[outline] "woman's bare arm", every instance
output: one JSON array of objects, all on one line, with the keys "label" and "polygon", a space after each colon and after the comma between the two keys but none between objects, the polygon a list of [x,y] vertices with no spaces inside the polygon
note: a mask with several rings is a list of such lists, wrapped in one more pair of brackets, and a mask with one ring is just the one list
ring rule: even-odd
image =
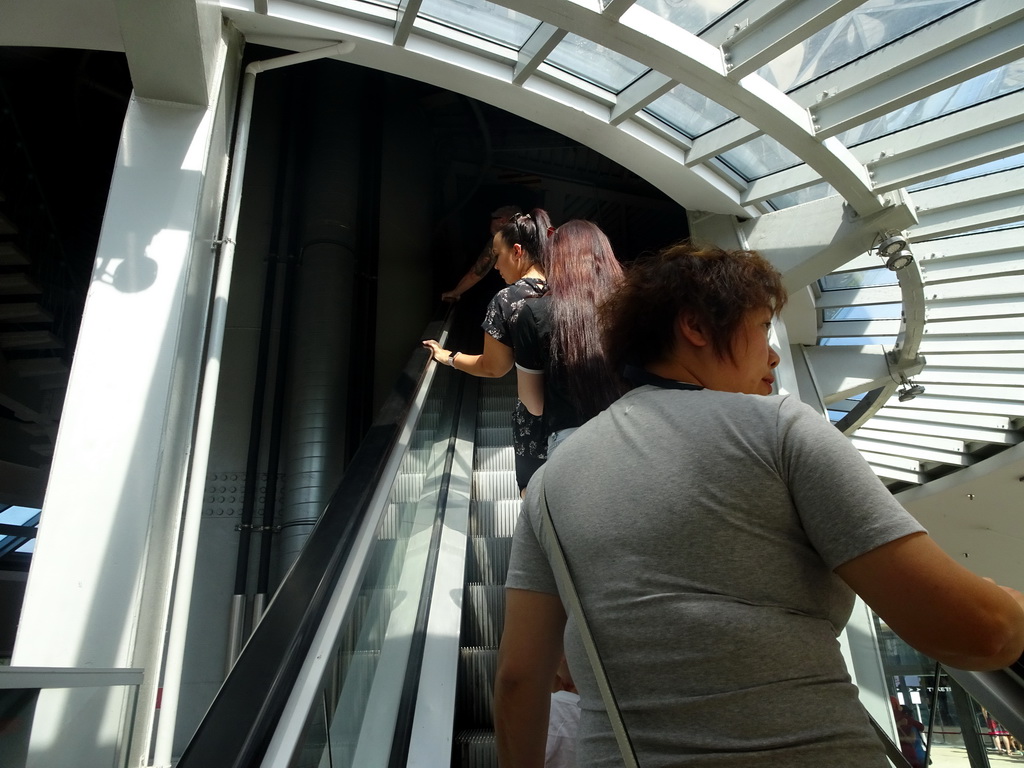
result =
[{"label": "woman's bare arm", "polygon": [[[454,361],[454,367],[458,370],[480,377],[497,378],[506,374],[512,367],[514,360],[512,348],[496,340],[489,334],[484,333],[484,352],[479,355],[471,355],[458,353]],[[449,364],[451,351],[441,347],[437,341],[431,340],[424,340],[423,345],[431,350],[432,355],[436,361],[442,364]]]},{"label": "woman's bare arm", "polygon": [[498,665],[494,693],[495,734],[500,768],[543,768],[545,756],[551,690],[562,655],[562,638],[566,621],[566,615],[558,595],[515,589],[507,589],[505,623],[498,653]]},{"label": "woman's bare arm", "polygon": [[898,539],[861,555],[834,570],[906,642],[931,658],[955,668],[971,670],[990,670],[1008,666],[1024,653],[1024,595],[1012,588],[1002,587],[969,571],[950,557],[926,533],[916,533]]}]

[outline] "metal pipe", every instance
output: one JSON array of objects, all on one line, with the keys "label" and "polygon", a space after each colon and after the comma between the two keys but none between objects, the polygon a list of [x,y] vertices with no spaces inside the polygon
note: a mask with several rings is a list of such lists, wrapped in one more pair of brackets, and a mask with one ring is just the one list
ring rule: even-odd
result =
[{"label": "metal pipe", "polygon": [[354,43],[348,42],[298,54],[294,54],[248,65],[244,74],[235,133],[235,143],[225,203],[225,213],[220,242],[221,250],[213,292],[203,376],[196,422],[195,438],[178,555],[177,572],[166,646],[166,657],[162,675],[161,710],[156,729],[153,766],[171,766],[174,734],[180,697],[183,667],[207,474],[231,279],[254,94],[256,73],[348,52],[354,49]]}]

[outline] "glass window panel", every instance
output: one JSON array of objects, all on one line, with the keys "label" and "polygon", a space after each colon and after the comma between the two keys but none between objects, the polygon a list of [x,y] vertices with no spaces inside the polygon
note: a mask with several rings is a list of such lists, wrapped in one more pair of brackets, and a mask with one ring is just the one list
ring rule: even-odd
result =
[{"label": "glass window panel", "polygon": [[692,138],[698,136],[735,118],[735,114],[713,101],[684,85],[680,84],[652,103],[644,110]]},{"label": "glass window panel", "polygon": [[788,194],[771,198],[767,201],[778,210],[826,198],[837,194],[836,190],[829,184],[821,183],[816,185],[798,190]]},{"label": "glass window panel", "polygon": [[0,523],[11,525],[24,525],[30,518],[39,513],[40,509],[22,507],[16,506],[12,506],[0,512]]},{"label": "glass window panel", "polygon": [[636,5],[652,12],[663,18],[696,35],[737,4],[736,0],[639,0]]},{"label": "glass window panel", "polygon": [[894,285],[898,284],[898,278],[894,272],[881,266],[877,268],[847,272],[841,272],[830,274],[819,279],[819,286],[824,291],[868,287]]},{"label": "glass window panel", "polygon": [[820,346],[846,346],[879,345],[890,347],[896,343],[898,337],[894,336],[869,337],[867,336],[861,337],[854,336],[850,337],[825,337],[817,339]]},{"label": "glass window panel", "polygon": [[749,181],[802,163],[801,159],[785,148],[776,140],[767,136],[761,136],[723,154],[719,157]]},{"label": "glass window panel", "polygon": [[1024,60],[1019,60],[1003,67],[981,75],[840,134],[839,138],[847,146],[853,146],[960,110],[1017,91],[1024,89]]},{"label": "glass window panel", "polygon": [[902,311],[902,302],[889,304],[827,308],[822,309],[823,319],[827,322],[833,321],[854,320],[900,319]]},{"label": "glass window panel", "polygon": [[485,0],[424,0],[420,9],[420,15],[472,35],[520,49],[541,22],[526,15]]},{"label": "glass window panel", "polygon": [[649,71],[648,67],[578,35],[570,34],[552,51],[546,62],[550,64],[616,93],[620,91],[641,75]]},{"label": "glass window panel", "polygon": [[956,172],[912,186],[908,188],[911,192],[977,177],[1017,168],[1024,166],[1024,154],[1018,154],[1012,156]]},{"label": "glass window panel", "polygon": [[913,31],[929,24],[964,5],[963,0],[930,0],[926,2],[897,2],[893,0],[870,0],[858,8],[783,54],[758,71],[761,76],[783,90],[789,90],[836,69]]}]

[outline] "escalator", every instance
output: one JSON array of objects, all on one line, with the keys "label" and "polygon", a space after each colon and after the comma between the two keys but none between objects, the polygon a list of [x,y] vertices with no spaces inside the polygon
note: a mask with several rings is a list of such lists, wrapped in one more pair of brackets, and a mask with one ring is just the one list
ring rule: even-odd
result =
[{"label": "escalator", "polygon": [[[178,762],[178,767],[358,768],[492,768],[496,766],[491,707],[497,652],[504,612],[504,582],[519,505],[509,418],[515,395],[514,377],[482,381],[430,362],[426,350],[418,349],[349,467],[342,482]],[[1024,679],[1019,668],[993,674],[956,673],[957,679],[1009,727],[1024,722]],[[432,328],[425,337],[442,338],[440,328]]]},{"label": "escalator", "polygon": [[[480,381],[430,362],[426,350],[417,349],[319,521],[177,763],[178,767],[239,766],[398,766],[496,766],[490,715],[492,683],[504,609],[503,585],[519,503],[511,444],[510,416],[514,395],[514,377]],[[430,328],[425,337],[442,338],[441,328]]]}]

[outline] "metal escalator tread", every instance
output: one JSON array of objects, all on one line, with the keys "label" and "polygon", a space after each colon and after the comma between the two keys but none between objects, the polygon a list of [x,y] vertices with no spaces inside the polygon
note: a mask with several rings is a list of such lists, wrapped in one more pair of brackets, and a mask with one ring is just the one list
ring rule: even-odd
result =
[{"label": "metal escalator tread", "polygon": [[514,377],[510,375],[501,379],[481,381],[475,442],[466,572],[458,679],[454,747],[452,757],[452,768],[497,768],[497,758],[494,741],[492,702],[497,653],[504,617],[504,587],[513,533],[520,506],[518,488],[515,481],[511,423],[511,413],[516,398]]}]

